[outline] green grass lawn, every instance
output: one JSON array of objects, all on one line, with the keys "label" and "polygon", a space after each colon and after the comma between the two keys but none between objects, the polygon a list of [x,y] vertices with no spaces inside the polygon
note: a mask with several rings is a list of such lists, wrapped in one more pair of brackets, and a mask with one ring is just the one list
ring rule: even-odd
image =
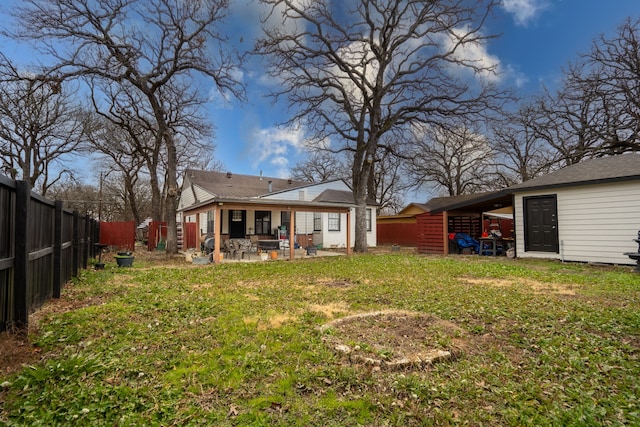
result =
[{"label": "green grass lawn", "polygon": [[[104,271],[88,270],[63,290],[63,298],[42,309],[29,338],[40,354],[31,364],[0,378],[0,421],[12,425],[140,425],[301,426],[546,425],[640,425],[640,276],[627,267],[603,267],[545,261],[491,259],[484,257],[432,257],[393,253],[322,258],[312,260],[245,263],[199,266],[174,261],[167,264],[137,259],[133,268],[118,268],[109,263]],[[459,336],[444,336],[434,344],[444,349],[456,342],[455,358],[412,369],[388,370],[348,360],[324,341],[335,330],[320,330],[320,326],[336,318],[380,310],[400,310],[430,315],[459,327]],[[362,328],[362,337],[365,341],[368,328]]]}]

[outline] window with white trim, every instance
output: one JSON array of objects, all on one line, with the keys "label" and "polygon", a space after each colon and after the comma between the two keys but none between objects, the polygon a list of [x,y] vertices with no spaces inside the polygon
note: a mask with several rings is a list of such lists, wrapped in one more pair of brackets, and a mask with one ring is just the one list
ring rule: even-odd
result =
[{"label": "window with white trim", "polygon": [[340,231],[340,213],[329,213],[328,216],[328,231]]},{"label": "window with white trim", "polygon": [[313,227],[314,231],[322,231],[322,214],[318,212],[314,212],[313,215]]}]

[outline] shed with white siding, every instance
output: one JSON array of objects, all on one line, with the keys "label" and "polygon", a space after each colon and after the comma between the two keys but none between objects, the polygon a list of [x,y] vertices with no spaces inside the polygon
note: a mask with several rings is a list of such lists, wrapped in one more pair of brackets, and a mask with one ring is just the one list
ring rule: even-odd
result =
[{"label": "shed with white siding", "polygon": [[638,251],[638,245],[633,241],[640,229],[640,155],[635,153],[588,160],[509,188],[514,193],[514,215],[516,235],[516,253],[519,258],[551,258],[569,261],[623,264],[635,264],[633,260],[622,253]]}]

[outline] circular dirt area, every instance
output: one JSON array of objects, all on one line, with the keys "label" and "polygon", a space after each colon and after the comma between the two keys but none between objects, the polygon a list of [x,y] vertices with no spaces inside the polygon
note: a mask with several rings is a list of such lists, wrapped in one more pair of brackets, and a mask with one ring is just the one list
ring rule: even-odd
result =
[{"label": "circular dirt area", "polygon": [[466,346],[467,334],[463,329],[452,323],[427,314],[403,311],[382,311],[355,315],[335,320],[322,326],[325,341],[328,345],[352,364],[378,367],[382,369],[418,369],[435,362],[451,359],[460,355]]}]

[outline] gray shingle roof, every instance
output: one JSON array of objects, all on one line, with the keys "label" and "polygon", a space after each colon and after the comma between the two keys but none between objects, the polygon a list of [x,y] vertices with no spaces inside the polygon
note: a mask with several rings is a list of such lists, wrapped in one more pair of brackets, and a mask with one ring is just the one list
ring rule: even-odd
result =
[{"label": "gray shingle roof", "polygon": [[354,200],[353,193],[348,191],[339,190],[331,189],[326,189],[312,201],[322,203],[328,202],[333,203],[346,203],[353,204]]},{"label": "gray shingle roof", "polygon": [[[236,174],[225,172],[221,172],[194,170],[189,169],[185,172],[191,184],[197,185],[220,198],[230,198],[237,199],[257,197],[307,186],[313,184],[305,181],[297,181],[278,178]],[[269,191],[269,184],[271,181],[271,191]]]},{"label": "gray shingle roof", "polygon": [[580,185],[629,180],[640,180],[640,154],[634,153],[586,160],[577,164],[569,166],[543,176],[507,188],[513,192],[526,190]]}]

